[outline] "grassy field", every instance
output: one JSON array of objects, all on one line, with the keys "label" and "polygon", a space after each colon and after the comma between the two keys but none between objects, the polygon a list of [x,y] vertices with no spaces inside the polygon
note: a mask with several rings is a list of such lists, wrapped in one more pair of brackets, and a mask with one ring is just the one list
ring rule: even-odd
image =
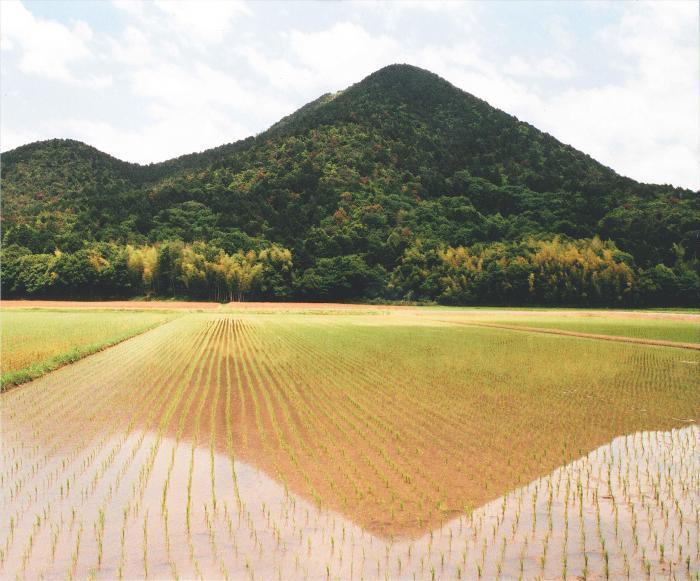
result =
[{"label": "grassy field", "polygon": [[[187,313],[144,334],[2,395],[3,440],[1,473],[0,576],[52,577],[357,578],[632,577],[691,576],[699,573],[700,462],[697,421],[700,410],[700,351],[456,324],[421,310],[317,306],[275,307],[233,306],[212,313]],[[617,318],[610,329],[625,327]],[[620,336],[638,332],[623,328]]]},{"label": "grassy field", "polygon": [[0,312],[1,343],[0,348],[1,372],[0,389],[4,389],[36,378],[65,364],[70,363],[170,320],[177,315],[166,311],[159,312],[59,310],[45,310],[9,309],[3,308]]}]

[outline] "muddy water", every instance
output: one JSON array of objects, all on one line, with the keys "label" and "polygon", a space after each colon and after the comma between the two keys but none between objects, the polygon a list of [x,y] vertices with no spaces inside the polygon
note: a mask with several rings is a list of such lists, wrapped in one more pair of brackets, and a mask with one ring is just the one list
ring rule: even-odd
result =
[{"label": "muddy water", "polygon": [[[669,432],[644,432],[620,438],[538,480],[418,538],[393,540],[374,536],[341,515],[322,509],[295,495],[257,468],[217,451],[149,433],[134,433],[105,442],[101,453],[72,480],[71,488],[39,487],[23,501],[3,495],[2,577],[57,578],[95,576],[101,578],[312,578],[468,578],[599,577],[675,575],[680,578],[700,572],[698,522],[700,507],[700,429],[693,426]],[[40,453],[42,442],[27,442]]]}]

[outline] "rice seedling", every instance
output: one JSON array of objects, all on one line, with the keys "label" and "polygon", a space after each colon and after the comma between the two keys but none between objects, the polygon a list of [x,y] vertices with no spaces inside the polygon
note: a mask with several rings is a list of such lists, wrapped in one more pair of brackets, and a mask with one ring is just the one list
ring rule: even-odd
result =
[{"label": "rice seedling", "polygon": [[2,395],[3,438],[0,461],[0,503],[6,516],[0,524],[0,575],[91,577],[344,578],[479,578],[693,576],[698,574],[700,517],[699,435],[687,412],[698,408],[698,380],[684,361],[698,358],[692,351],[430,322],[414,314],[376,317],[208,314],[185,315],[150,332]]},{"label": "rice seedling", "polygon": [[0,391],[31,380],[60,367],[146,331],[173,319],[178,313],[161,312],[51,310],[2,309],[2,331],[3,335],[1,365]]}]

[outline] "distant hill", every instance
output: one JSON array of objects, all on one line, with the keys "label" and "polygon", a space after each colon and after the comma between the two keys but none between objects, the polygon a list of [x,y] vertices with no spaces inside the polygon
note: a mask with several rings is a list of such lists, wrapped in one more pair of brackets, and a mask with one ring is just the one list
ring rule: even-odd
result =
[{"label": "distant hill", "polygon": [[231,144],[146,166],[123,162],[80,142],[65,139],[36,142],[2,154],[3,241],[35,253],[74,252],[91,242],[143,245],[178,239],[188,243],[200,240],[230,253],[278,244],[291,250],[298,277],[323,261],[352,256],[388,276],[402,263],[409,248],[469,247],[498,244],[515,245],[531,240],[602,238],[612,240],[633,267],[647,269],[663,264],[671,268],[680,261],[696,264],[700,226],[698,193],[666,185],[641,184],[618,174],[586,155],[422,69],[408,65],[390,65],[337,94],[326,94],[276,123],[262,134]]}]

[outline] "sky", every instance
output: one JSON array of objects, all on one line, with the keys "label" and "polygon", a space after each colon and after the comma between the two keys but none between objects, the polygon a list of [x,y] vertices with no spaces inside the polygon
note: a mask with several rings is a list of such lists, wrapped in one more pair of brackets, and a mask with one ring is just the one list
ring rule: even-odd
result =
[{"label": "sky", "polygon": [[0,150],[5,151],[32,141],[57,137],[79,139],[123,160],[150,163],[228,143],[256,134],[321,94],[341,90],[389,63],[408,63],[431,70],[462,89],[581,150],[620,173],[638,180],[700,189],[699,1],[623,2],[430,1],[424,2],[290,2],[80,1],[74,2],[1,0],[0,5]]}]

